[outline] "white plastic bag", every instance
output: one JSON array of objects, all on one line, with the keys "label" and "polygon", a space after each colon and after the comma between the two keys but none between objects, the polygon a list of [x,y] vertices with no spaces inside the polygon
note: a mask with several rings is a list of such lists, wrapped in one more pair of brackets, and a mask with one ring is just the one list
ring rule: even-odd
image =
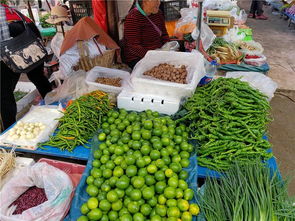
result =
[{"label": "white plastic bag", "polygon": [[270,78],[263,74],[259,72],[227,72],[226,77],[227,78],[241,78],[241,80],[249,83],[253,88],[257,89],[268,97],[269,100],[271,100],[278,86],[276,82],[275,82]]},{"label": "white plastic bag", "polygon": [[198,9],[196,8],[184,8],[180,10],[181,16],[181,17],[177,22],[175,28],[175,36],[177,36],[181,37],[185,34],[192,33],[195,28],[196,28],[197,18]]},{"label": "white plastic bag", "polygon": [[51,41],[50,46],[53,52],[58,59],[60,58],[60,51],[64,38],[63,34],[61,33],[56,33],[56,34]]},{"label": "white plastic bag", "polygon": [[[130,84],[130,73],[120,70],[107,68],[96,66],[88,72],[87,71],[87,76],[85,82],[89,85],[96,88],[98,90],[99,90],[116,95],[117,95],[126,87]],[[121,82],[121,87],[117,87],[109,85],[97,83],[96,80],[99,77],[118,78],[122,79]]]},{"label": "white plastic bag", "polygon": [[229,11],[237,4],[233,1],[229,0],[205,0],[203,4],[203,8],[207,10],[216,10]]},{"label": "white plastic bag", "polygon": [[68,78],[64,80],[63,84],[60,85],[52,91],[47,94],[44,99],[46,105],[47,104],[51,104],[51,103],[60,101],[64,99],[74,99],[79,97],[87,93],[95,90],[95,88],[91,87],[88,86],[85,81],[86,77],[86,72],[82,70],[78,70],[78,71],[73,72],[73,74]]},{"label": "white plastic bag", "polygon": [[266,63],[266,57],[263,55],[262,55],[258,58],[252,58],[250,59],[244,58],[244,63],[249,64],[247,65],[260,66]]},{"label": "white plastic bag", "polygon": [[231,13],[230,11],[232,17],[234,17],[234,23],[238,25],[242,25],[246,23],[247,19],[247,14],[245,10],[243,9],[238,12],[238,8],[234,7],[231,11]]},{"label": "white plastic bag", "polygon": [[32,106],[30,110],[20,121],[26,123],[42,123],[45,125],[45,129],[38,134],[36,138],[28,140],[26,139],[19,139],[13,140],[9,135],[10,131],[16,126],[14,126],[0,136],[0,145],[5,146],[33,150],[37,149],[38,143],[47,141],[52,134],[55,130],[58,124],[58,120],[63,114],[60,106],[52,105],[44,105],[40,106]]},{"label": "white plastic bag", "polygon": [[246,42],[242,41],[244,42],[239,42],[238,44],[241,49],[239,50],[246,55],[262,55],[262,54],[264,50],[264,49],[261,44],[255,41],[248,41]]},{"label": "white plastic bag", "polygon": [[165,51],[178,51],[180,46],[179,47],[179,43],[176,41],[171,41],[166,43],[159,49],[156,50]]},{"label": "white plastic bag", "polygon": [[[201,38],[203,46],[203,47],[205,51],[209,49],[209,48],[212,44],[216,37],[212,30],[210,28],[206,23],[202,22],[201,33]],[[191,35],[194,40],[198,40],[197,39],[199,35],[200,34],[198,29],[195,28]]]},{"label": "white plastic bag", "polygon": [[[0,220],[3,221],[57,221],[63,218],[70,204],[70,197],[73,190],[72,182],[68,175],[59,169],[45,163],[37,163],[30,167],[27,167],[20,171],[17,176],[12,178],[4,185],[0,194],[1,203],[0,206]],[[36,185],[39,188],[44,188],[46,196],[48,200],[40,205],[31,208],[18,215],[12,215],[15,209],[15,206],[9,207],[15,200],[29,188]]]},{"label": "white plastic bag", "polygon": [[234,27],[228,30],[227,33],[222,37],[228,42],[234,43],[237,42],[242,41],[245,37],[245,33],[238,34],[239,30],[240,29],[236,26],[234,26]]}]

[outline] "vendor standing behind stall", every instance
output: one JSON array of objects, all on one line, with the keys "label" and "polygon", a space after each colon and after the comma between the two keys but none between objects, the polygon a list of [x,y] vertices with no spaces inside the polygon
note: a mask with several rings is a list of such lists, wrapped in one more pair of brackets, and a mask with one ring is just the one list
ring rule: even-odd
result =
[{"label": "vendor standing behind stall", "polygon": [[169,41],[169,37],[165,26],[165,22],[164,17],[162,13],[159,9],[160,4],[160,0],[135,0],[134,4],[126,17],[124,24],[124,31],[123,46],[124,60],[132,69],[138,61],[144,57],[148,50],[153,50],[162,47],[165,43]]}]

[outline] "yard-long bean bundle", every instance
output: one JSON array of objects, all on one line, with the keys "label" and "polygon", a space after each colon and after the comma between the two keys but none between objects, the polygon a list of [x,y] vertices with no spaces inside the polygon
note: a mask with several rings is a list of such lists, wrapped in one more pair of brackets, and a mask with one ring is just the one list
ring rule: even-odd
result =
[{"label": "yard-long bean bundle", "polygon": [[259,156],[264,160],[269,158],[273,155],[265,151],[270,148],[269,142],[263,139],[269,119],[269,111],[270,107],[265,95],[249,86],[249,84],[238,79],[226,78],[220,78],[213,81],[209,84],[203,87],[198,88],[193,96],[187,100],[183,107],[188,111],[183,117],[178,120],[189,124],[191,139],[197,140],[201,147],[197,150],[198,158],[198,163],[202,166],[221,171],[227,170],[234,160],[248,161]]},{"label": "yard-long bean bundle", "polygon": [[85,145],[92,136],[94,132],[98,130],[104,114],[110,110],[111,106],[110,102],[107,95],[103,92],[99,91],[95,91],[85,95],[73,101],[66,109],[63,117],[59,119],[59,124],[57,133],[53,136],[51,136],[49,141],[41,144],[41,146],[52,146],[57,147],[63,150],[67,150],[72,151],[76,146],[81,145]]}]

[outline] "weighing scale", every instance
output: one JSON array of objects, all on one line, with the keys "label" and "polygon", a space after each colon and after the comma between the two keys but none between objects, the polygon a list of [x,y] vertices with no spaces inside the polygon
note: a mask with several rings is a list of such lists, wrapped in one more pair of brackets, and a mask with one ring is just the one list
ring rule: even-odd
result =
[{"label": "weighing scale", "polygon": [[231,15],[229,11],[220,11],[208,10],[207,12],[207,16],[206,21],[210,28],[211,28],[215,35],[219,37],[225,35],[228,29],[232,28],[234,23],[234,19]]}]

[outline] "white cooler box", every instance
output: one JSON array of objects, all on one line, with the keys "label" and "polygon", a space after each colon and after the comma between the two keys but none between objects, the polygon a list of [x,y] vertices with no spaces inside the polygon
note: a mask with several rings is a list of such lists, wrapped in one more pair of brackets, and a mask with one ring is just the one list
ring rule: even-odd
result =
[{"label": "white cooler box", "polygon": [[[191,96],[194,92],[197,86],[200,81],[205,75],[204,63],[204,59],[202,54],[198,52],[190,53],[184,52],[148,51],[144,58],[138,62],[133,71],[131,76],[131,80],[133,91],[140,93],[157,95],[165,97],[172,97],[176,99]],[[148,76],[144,76],[143,73],[162,63],[165,63],[177,66],[185,65],[187,69],[188,73],[187,80],[188,84],[183,84],[166,81],[154,78]]]}]

